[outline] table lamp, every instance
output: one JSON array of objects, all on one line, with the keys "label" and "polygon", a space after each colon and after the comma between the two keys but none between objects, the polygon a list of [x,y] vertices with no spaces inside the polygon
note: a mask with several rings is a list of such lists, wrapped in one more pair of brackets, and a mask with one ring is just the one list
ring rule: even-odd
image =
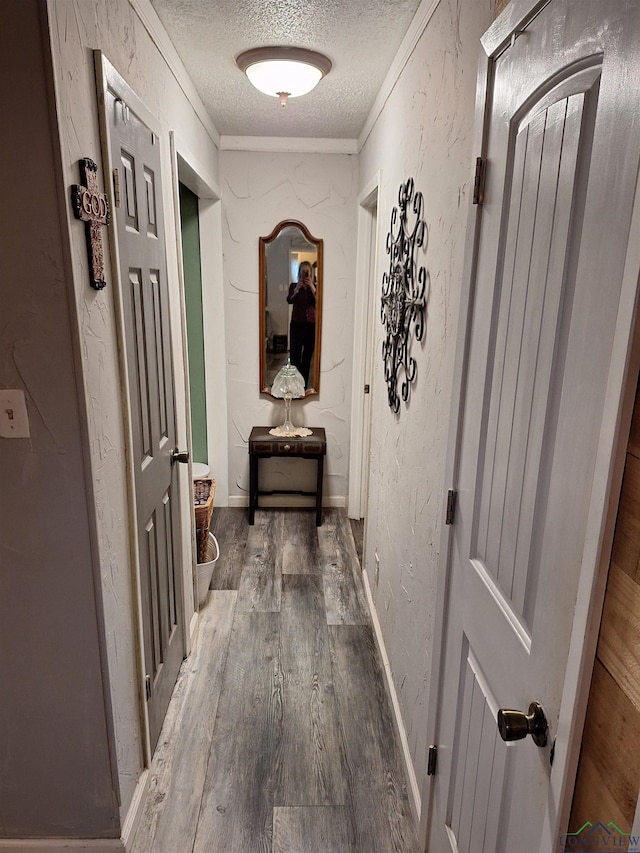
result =
[{"label": "table lamp", "polygon": [[311,435],[312,431],[303,427],[296,428],[292,423],[290,417],[291,399],[305,397],[305,383],[303,377],[294,365],[288,362],[279,370],[274,379],[271,388],[272,396],[284,399],[285,405],[285,421],[283,425],[271,429],[270,434],[283,437],[306,436]]}]

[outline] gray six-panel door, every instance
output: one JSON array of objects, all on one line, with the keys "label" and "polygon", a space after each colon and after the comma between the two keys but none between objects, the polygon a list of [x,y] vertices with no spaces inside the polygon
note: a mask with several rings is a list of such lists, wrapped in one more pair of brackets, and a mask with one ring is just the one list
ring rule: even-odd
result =
[{"label": "gray six-panel door", "polygon": [[123,101],[108,91],[106,104],[113,162],[119,187],[119,203],[115,208],[126,345],[126,358],[131,417],[142,610],[145,673],[151,748],[155,747],[184,653],[182,590],[179,568],[179,510],[177,469],[172,463],[172,453],[176,445],[173,374],[171,356],[169,306],[163,222],[159,139]]}]

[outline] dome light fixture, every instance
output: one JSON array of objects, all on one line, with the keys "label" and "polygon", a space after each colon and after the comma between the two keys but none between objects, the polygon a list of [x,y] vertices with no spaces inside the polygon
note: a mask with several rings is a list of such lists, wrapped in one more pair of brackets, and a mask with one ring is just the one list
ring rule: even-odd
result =
[{"label": "dome light fixture", "polygon": [[281,105],[286,107],[287,97],[295,97],[309,93],[332,68],[332,63],[327,57],[317,52],[303,48],[283,46],[271,46],[251,49],[240,54],[236,59],[236,64],[247,76],[254,87],[265,94],[280,98]]}]

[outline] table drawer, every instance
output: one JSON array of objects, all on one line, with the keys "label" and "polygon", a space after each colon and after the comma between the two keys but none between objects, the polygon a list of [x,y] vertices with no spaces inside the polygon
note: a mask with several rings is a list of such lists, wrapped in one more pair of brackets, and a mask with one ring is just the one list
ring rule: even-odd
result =
[{"label": "table drawer", "polygon": [[252,441],[250,445],[250,453],[258,455],[272,455],[285,456],[289,455],[293,456],[302,455],[322,455],[325,451],[325,447],[324,442],[320,441],[310,442],[301,441],[299,438],[295,440],[283,438],[272,441]]},{"label": "table drawer", "polygon": [[325,445],[322,441],[312,442],[302,443],[302,448],[301,453],[307,454],[322,455],[325,451]]},{"label": "table drawer", "polygon": [[275,452],[275,442],[269,441],[252,441],[249,448],[251,453],[262,454],[270,454]]}]

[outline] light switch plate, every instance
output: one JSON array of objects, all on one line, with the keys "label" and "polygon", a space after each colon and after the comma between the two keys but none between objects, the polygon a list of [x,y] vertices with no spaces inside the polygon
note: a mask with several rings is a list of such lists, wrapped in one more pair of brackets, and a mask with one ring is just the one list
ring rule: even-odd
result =
[{"label": "light switch plate", "polygon": [[29,438],[30,434],[27,410],[24,392],[18,389],[14,390],[0,389],[0,438]]}]

